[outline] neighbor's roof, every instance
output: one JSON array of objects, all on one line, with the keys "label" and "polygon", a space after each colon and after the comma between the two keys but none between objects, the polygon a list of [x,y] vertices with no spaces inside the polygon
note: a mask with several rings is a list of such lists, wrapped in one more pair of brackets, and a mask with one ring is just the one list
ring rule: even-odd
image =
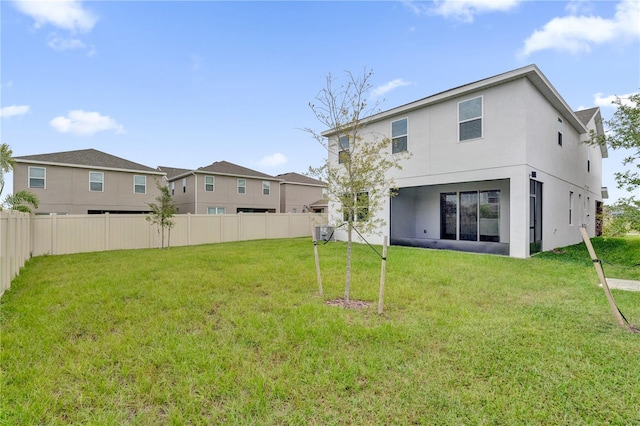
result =
[{"label": "neighbor's roof", "polygon": [[[446,101],[458,97],[463,96],[523,78],[527,78],[540,92],[563,116],[569,123],[581,133],[586,133],[588,130],[544,75],[534,63],[527,66],[510,71],[460,86],[426,97],[398,107],[375,114],[363,120],[363,124],[373,123],[384,119]],[[323,132],[323,136],[327,137],[336,133],[335,129],[330,129]]]},{"label": "neighbor's roof", "polygon": [[189,169],[177,168],[166,166],[158,166],[158,170],[162,172],[166,173],[166,178],[170,180],[175,177],[181,175],[186,174],[191,172],[191,170]]},{"label": "neighbor's roof", "polygon": [[307,185],[316,186],[320,186],[325,187],[326,185],[325,183],[319,180],[298,173],[292,172],[280,174],[275,177],[284,181],[281,183],[291,183]]},{"label": "neighbor's roof", "polygon": [[153,168],[93,149],[80,150],[23,156],[12,158],[18,163],[23,163],[36,164],[98,169],[112,170],[136,172],[143,172],[149,174],[163,175],[164,173]]},{"label": "neighbor's roof", "polygon": [[[580,119],[585,126],[588,126],[589,122],[593,120],[596,127],[596,133],[599,135],[604,135],[604,129],[602,123],[602,119],[599,106],[583,110],[575,111],[576,116]],[[608,158],[608,152],[606,144],[602,144],[600,147],[601,154],[603,158]]]}]

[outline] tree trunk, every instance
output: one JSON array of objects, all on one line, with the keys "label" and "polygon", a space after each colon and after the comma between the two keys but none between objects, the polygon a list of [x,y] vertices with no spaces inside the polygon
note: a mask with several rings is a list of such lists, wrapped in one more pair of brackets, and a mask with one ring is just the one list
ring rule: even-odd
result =
[{"label": "tree trunk", "polygon": [[344,299],[346,304],[348,304],[350,300],[350,292],[351,270],[351,262],[352,240],[352,225],[350,221],[348,224],[348,238],[346,266],[346,273],[345,294]]}]

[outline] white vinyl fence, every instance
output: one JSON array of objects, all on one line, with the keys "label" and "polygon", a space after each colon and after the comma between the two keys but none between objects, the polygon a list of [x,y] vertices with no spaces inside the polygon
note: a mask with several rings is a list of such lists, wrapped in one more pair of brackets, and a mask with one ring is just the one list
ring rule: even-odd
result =
[{"label": "white vinyl fence", "polygon": [[[55,215],[38,216],[6,211],[0,213],[1,222],[0,241],[0,294],[9,287],[12,279],[30,256],[52,255],[125,249],[156,248],[161,246],[161,235],[158,227],[149,223],[144,215],[135,214],[71,215]],[[240,213],[236,215],[197,215],[187,214],[174,216],[175,224],[169,235],[165,232],[165,247],[170,237],[170,246],[180,246],[262,239],[289,238],[311,236],[312,229],[327,223],[327,214],[303,213],[299,214],[249,213]]]},{"label": "white vinyl fence", "polygon": [[30,256],[31,238],[31,220],[30,214],[12,211],[0,211],[0,296],[10,287],[11,280],[17,275]]}]

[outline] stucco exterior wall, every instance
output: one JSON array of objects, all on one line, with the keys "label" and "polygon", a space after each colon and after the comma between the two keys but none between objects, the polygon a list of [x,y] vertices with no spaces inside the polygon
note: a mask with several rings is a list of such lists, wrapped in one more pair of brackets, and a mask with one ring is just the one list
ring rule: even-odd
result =
[{"label": "stucco exterior wall", "polygon": [[322,187],[293,183],[283,183],[280,185],[281,195],[281,205],[280,203],[281,213],[299,213],[306,212],[309,205],[323,198],[323,192]]},{"label": "stucco exterior wall", "polygon": [[[209,208],[224,208],[227,214],[236,214],[238,208],[253,209],[267,209],[279,212],[280,194],[279,181],[264,179],[218,175],[214,175],[214,191],[205,191],[205,174],[199,173],[184,176],[187,184],[183,192],[182,178],[175,179],[173,199],[179,209],[179,213],[207,214]],[[238,178],[246,180],[246,190],[244,194],[238,193]],[[262,181],[270,182],[270,188],[269,195],[263,195]]]},{"label": "stucco exterior wall", "polygon": [[[89,210],[130,211],[149,211],[148,204],[155,202],[155,198],[160,194],[156,186],[156,180],[160,182],[162,178],[157,175],[142,173],[49,165],[16,163],[13,171],[14,175],[14,193],[21,190],[28,190],[37,195],[40,202],[39,208],[34,212],[42,214],[47,213],[70,214],[86,214]],[[28,170],[29,166],[44,167],[46,171],[45,188],[28,188]],[[100,172],[104,174],[103,192],[89,190],[89,172]],[[146,176],[146,194],[134,193],[134,175]]]}]

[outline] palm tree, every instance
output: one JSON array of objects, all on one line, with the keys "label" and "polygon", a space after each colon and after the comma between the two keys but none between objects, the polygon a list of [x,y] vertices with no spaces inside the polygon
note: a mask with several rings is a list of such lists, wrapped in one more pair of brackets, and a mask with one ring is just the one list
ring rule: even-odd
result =
[{"label": "palm tree", "polygon": [[14,160],[12,158],[13,153],[11,149],[8,144],[2,143],[0,146],[0,194],[1,196],[5,183],[4,178],[4,174],[10,172],[13,168],[14,164]]},{"label": "palm tree", "polygon": [[17,191],[15,194],[10,194],[5,197],[3,204],[7,206],[7,208],[11,210],[15,210],[28,213],[32,213],[33,209],[37,209],[39,205],[39,200],[37,195],[27,190]]}]

